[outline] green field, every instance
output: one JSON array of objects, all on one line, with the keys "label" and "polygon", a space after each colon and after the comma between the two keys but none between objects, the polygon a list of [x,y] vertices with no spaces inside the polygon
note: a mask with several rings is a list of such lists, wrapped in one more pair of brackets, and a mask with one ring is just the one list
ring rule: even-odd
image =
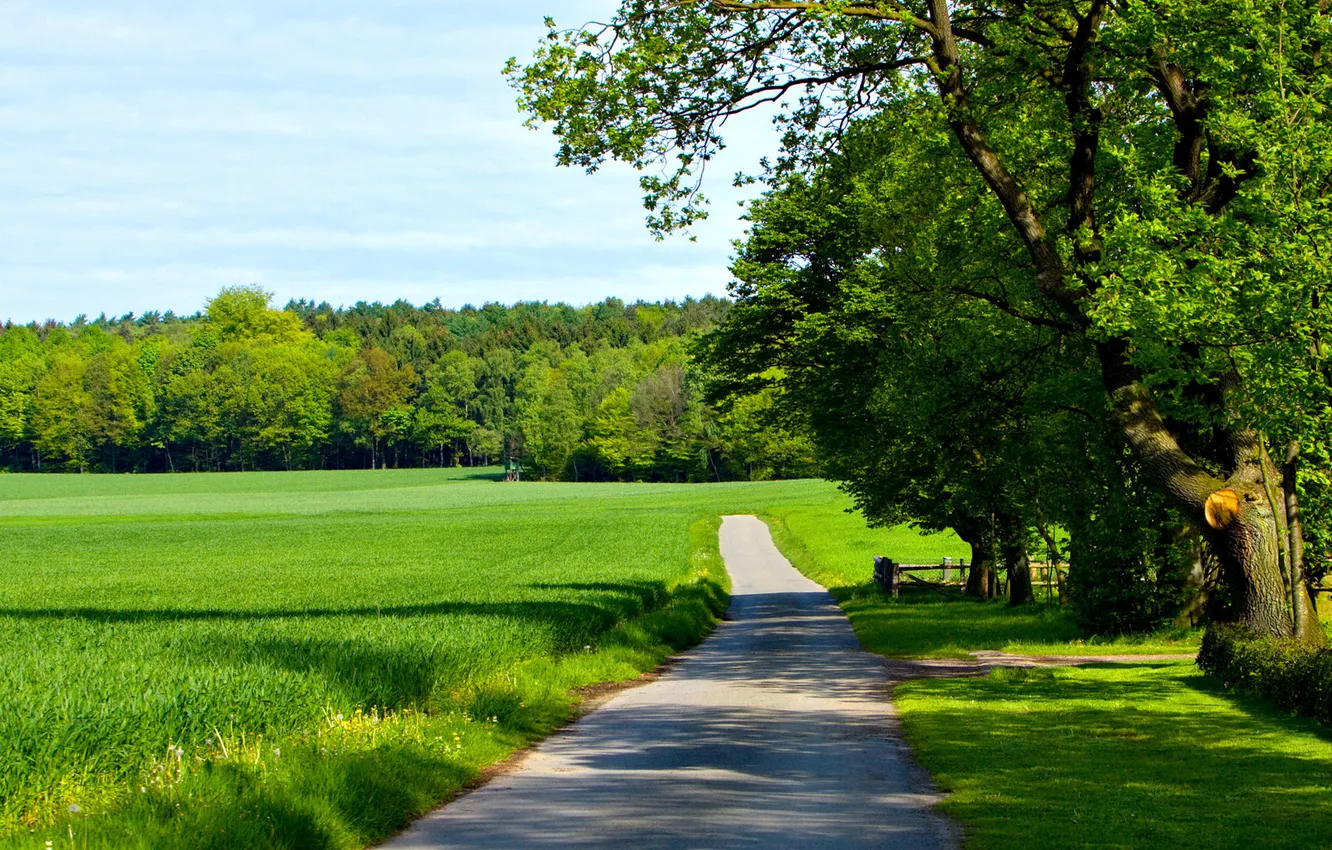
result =
[{"label": "green field", "polygon": [[[1197,643],[1193,631],[1089,642],[1055,606],[1021,608],[913,593],[894,604],[869,583],[871,554],[921,562],[967,554],[957,538],[868,528],[830,484],[812,481],[723,485],[504,484],[491,471],[400,471],[143,476],[0,476],[0,542],[7,564],[0,609],[0,847],[362,847],[387,835],[481,775],[488,766],[570,719],[582,685],[633,677],[706,634],[725,604],[726,581],[715,542],[719,514],[753,511],[768,520],[780,547],[797,566],[833,590],[868,648],[897,656],[960,656],[978,648],[1024,652],[1189,652]],[[1186,663],[1120,665],[908,683],[897,694],[908,736],[923,763],[952,795],[943,806],[961,819],[970,847],[1089,846],[1331,846],[1332,741],[1317,727],[1219,691]]]},{"label": "green field", "polygon": [[[85,846],[362,846],[395,830],[514,749],[569,718],[576,685],[632,677],[706,632],[720,608],[725,580],[716,551],[717,516],[730,512],[805,511],[862,528],[863,557],[921,540],[910,530],[866,532],[833,486],[823,482],[690,485],[504,484],[490,471],[390,471],[147,476],[0,476],[0,543],[7,565],[0,603],[0,833],[12,844],[41,847],[48,839]],[[945,536],[924,546],[957,546]]]}]

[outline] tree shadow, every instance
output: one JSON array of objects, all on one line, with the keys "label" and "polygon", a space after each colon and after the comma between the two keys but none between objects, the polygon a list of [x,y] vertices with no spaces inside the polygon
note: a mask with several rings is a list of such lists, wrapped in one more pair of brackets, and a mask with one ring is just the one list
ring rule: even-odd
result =
[{"label": "tree shadow", "polygon": [[404,846],[644,848],[697,847],[816,847],[859,848],[940,846],[941,823],[920,797],[890,727],[875,715],[734,705],[635,705],[623,708],[613,704],[586,718],[567,733],[551,738],[542,749],[542,767],[504,778],[467,799],[416,824]]},{"label": "tree shadow", "polygon": [[[630,600],[661,600],[665,595],[664,587],[648,582],[619,584],[587,585],[584,589],[601,593],[584,601],[571,601],[565,598],[541,600],[494,602],[445,601],[403,605],[290,608],[252,610],[219,608],[109,608],[87,607],[0,608],[0,617],[24,620],[75,619],[101,623],[129,623],[146,622],[298,620],[343,617],[379,617],[404,618],[455,615],[485,617],[512,617],[554,622],[592,622],[608,627],[626,614],[641,609],[642,605],[628,604]],[[576,585],[529,585],[537,589],[580,588]]]},{"label": "tree shadow", "polygon": [[1195,691],[1223,699],[1258,722],[1278,724],[1314,736],[1332,745],[1332,729],[1313,718],[1301,715],[1292,710],[1280,707],[1260,695],[1226,687],[1209,675],[1203,674],[1185,681],[1186,686]]},{"label": "tree shadow", "polygon": [[453,476],[453,480],[479,480],[499,482],[503,482],[505,478],[505,474],[501,468],[499,471],[478,471],[465,473],[457,476]]},{"label": "tree shadow", "polygon": [[961,656],[973,650],[1001,650],[1013,643],[1047,644],[1056,647],[1082,637],[1082,633],[1057,607],[1043,604],[1012,607],[1002,600],[981,601],[960,597],[946,597],[927,592],[904,594],[897,600],[891,600],[875,588],[845,588],[839,598],[866,646],[898,656],[927,656],[937,654]]},{"label": "tree shadow", "polygon": [[601,582],[536,583],[526,585],[537,590],[572,591],[580,594],[591,593],[606,595],[624,602],[627,612],[636,613],[652,609],[664,603],[669,597],[667,585],[660,581],[640,580],[636,581]]}]

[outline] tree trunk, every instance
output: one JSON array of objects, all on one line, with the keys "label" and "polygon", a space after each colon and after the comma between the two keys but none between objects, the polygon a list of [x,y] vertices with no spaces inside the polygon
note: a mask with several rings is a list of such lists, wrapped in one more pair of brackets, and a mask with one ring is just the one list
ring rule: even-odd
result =
[{"label": "tree trunk", "polygon": [[1304,573],[1304,542],[1297,487],[1300,446],[1297,441],[1290,444],[1286,460],[1282,469],[1282,479],[1285,502],[1289,543],[1291,584],[1293,600],[1293,626],[1296,638],[1309,645],[1321,647],[1327,645],[1327,637],[1318,618],[1316,607],[1308,591]]},{"label": "tree trunk", "polygon": [[1009,598],[1009,605],[1016,606],[1035,602],[1030,573],[1030,564],[1027,545],[1025,524],[1017,517],[1005,516],[1000,518],[1001,548],[1004,562],[1007,570]]},{"label": "tree trunk", "polygon": [[1280,568],[1277,518],[1261,483],[1261,455],[1251,435],[1235,430],[1229,435],[1236,448],[1236,472],[1223,482],[1203,469],[1183,450],[1160,416],[1149,389],[1138,380],[1138,372],[1128,363],[1127,346],[1121,339],[1098,343],[1103,378],[1110,397],[1113,416],[1144,470],[1196,527],[1207,529],[1207,538],[1222,567],[1223,574],[1236,604],[1237,624],[1254,633],[1290,638],[1294,631]]},{"label": "tree trunk", "polygon": [[[1261,487],[1237,485],[1241,489],[1229,488],[1219,490],[1210,503],[1221,506],[1209,512],[1210,541],[1219,558],[1226,581],[1232,592],[1240,624],[1253,632],[1278,637],[1291,637],[1295,634],[1287,603],[1285,583],[1281,574],[1277,523]],[[1232,504],[1237,506],[1233,513],[1228,512]],[[1237,494],[1234,500],[1227,494]]]},{"label": "tree trunk", "polygon": [[960,522],[954,525],[954,531],[971,547],[971,559],[964,594],[980,599],[989,599],[993,594],[993,584],[991,580],[991,573],[994,560],[994,542],[988,518],[979,520],[971,520]]},{"label": "tree trunk", "polygon": [[1191,537],[1190,550],[1193,564],[1182,579],[1180,588],[1188,597],[1174,619],[1174,625],[1182,627],[1196,627],[1203,622],[1209,599],[1208,586],[1208,552],[1203,543],[1202,536]]}]

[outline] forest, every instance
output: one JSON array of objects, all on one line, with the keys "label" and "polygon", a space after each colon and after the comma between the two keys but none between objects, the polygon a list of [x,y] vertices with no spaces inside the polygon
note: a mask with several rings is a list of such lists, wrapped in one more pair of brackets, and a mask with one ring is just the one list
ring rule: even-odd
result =
[{"label": "forest", "polygon": [[809,476],[816,471],[810,441],[774,420],[772,391],[757,392],[718,409],[703,399],[702,373],[690,353],[692,341],[724,320],[730,302],[712,297],[627,305],[613,298],[585,307],[531,303],[445,309],[436,302],[422,306],[359,303],[346,309],[300,300],[275,309],[271,294],[255,286],[226,287],[197,315],[181,317],[169,312],[5,326],[0,332],[0,466],[11,471],[144,472],[471,466],[516,462],[532,477],[574,480],[720,481]]}]

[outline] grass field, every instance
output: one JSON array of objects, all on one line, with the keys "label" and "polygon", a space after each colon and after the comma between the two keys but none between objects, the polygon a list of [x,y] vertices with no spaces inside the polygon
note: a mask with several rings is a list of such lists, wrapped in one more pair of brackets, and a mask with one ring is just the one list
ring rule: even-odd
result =
[{"label": "grass field", "polygon": [[[632,677],[705,634],[725,600],[715,537],[718,514],[788,509],[848,519],[845,500],[824,482],[699,485],[504,484],[489,471],[403,471],[145,476],[0,476],[0,545],[8,568],[0,603],[0,845],[97,847],[242,846],[359,847],[392,832],[508,753],[568,719],[580,685]],[[869,531],[868,550],[917,542],[913,531]]]},{"label": "grass field", "polygon": [[[871,554],[921,561],[967,554],[955,536],[867,529],[832,486],[822,482],[706,485],[503,484],[488,472],[402,471],[154,476],[0,476],[0,545],[7,576],[0,593],[0,847],[360,847],[382,838],[572,715],[581,685],[630,678],[707,633],[726,600],[715,535],[720,513],[755,512],[769,520],[778,544],[797,566],[834,590],[867,647],[891,655],[956,656],[977,649],[1035,652],[1189,652],[1197,643],[1192,631],[1094,643],[1081,638],[1064,613],[1048,605],[1018,609],[916,594],[894,604],[869,584]],[[1189,664],[1141,663],[908,683],[897,694],[909,738],[966,829],[969,847],[1332,847],[1326,796],[1332,779],[1332,744],[1325,730],[1216,690]]]},{"label": "grass field", "polygon": [[[1332,731],[1252,699],[1225,692],[1187,661],[1141,662],[1031,670],[1001,669],[984,678],[918,680],[898,686],[895,698],[912,750],[949,797],[941,806],[961,822],[968,850],[1029,850],[1033,848],[1332,848]],[[1194,629],[1112,640],[1084,640],[1063,612],[1047,605],[1010,609],[1002,602],[948,601],[930,592],[906,594],[896,603],[873,587],[863,553],[877,542],[854,516],[825,511],[816,505],[778,505],[766,515],[779,546],[798,567],[834,591],[866,647],[889,656],[959,657],[980,649],[1039,654],[1134,654],[1196,651],[1199,635]],[[899,560],[929,560],[911,546],[944,542],[893,538]]]}]

